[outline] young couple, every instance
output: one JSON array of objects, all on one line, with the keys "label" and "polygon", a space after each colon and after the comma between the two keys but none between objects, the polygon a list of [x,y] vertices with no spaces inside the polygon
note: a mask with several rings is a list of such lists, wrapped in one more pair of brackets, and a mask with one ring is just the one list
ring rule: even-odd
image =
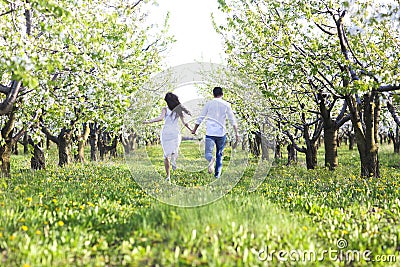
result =
[{"label": "young couple", "polygon": [[[144,122],[145,124],[149,123],[158,122],[164,120],[164,124],[160,137],[164,155],[164,163],[167,177],[166,180],[170,183],[170,162],[174,171],[176,168],[176,160],[178,156],[178,152],[181,138],[178,122],[179,117],[183,123],[194,135],[203,120],[207,117],[205,145],[205,157],[209,163],[208,166],[208,172],[211,173],[214,171],[214,176],[219,179],[222,169],[222,158],[226,140],[226,119],[227,116],[235,131],[236,143],[238,140],[238,130],[237,123],[231,108],[230,104],[222,99],[223,95],[223,91],[221,87],[215,87],[213,90],[214,99],[206,103],[202,111],[195,124],[192,130],[184,119],[184,113],[190,115],[190,112],[180,104],[178,97],[172,93],[167,93],[164,100],[166,101],[167,107],[163,108],[160,116],[156,118]],[[216,146],[216,151],[215,158],[213,155],[214,146]],[[215,172],[214,169],[214,162],[215,164]]]}]

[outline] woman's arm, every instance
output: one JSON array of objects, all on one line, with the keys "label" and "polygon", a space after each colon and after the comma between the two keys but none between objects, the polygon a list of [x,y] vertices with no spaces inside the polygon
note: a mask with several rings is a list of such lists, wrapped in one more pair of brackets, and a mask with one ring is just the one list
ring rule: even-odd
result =
[{"label": "woman's arm", "polygon": [[186,128],[191,132],[192,132],[192,130],[189,126],[188,123],[185,122],[183,114],[181,117],[180,115],[181,122],[182,120],[183,126],[184,124]]},{"label": "woman's arm", "polygon": [[166,112],[166,108],[163,108],[161,113],[159,117],[149,120],[143,121],[144,124],[148,124],[161,121],[165,118]]}]

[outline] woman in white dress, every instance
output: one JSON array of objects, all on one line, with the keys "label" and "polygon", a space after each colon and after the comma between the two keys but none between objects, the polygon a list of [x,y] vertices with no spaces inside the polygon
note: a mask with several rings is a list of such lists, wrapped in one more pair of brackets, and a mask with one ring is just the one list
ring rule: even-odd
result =
[{"label": "woman in white dress", "polygon": [[191,131],[192,131],[184,119],[184,113],[190,115],[190,112],[186,108],[182,106],[178,98],[175,94],[168,92],[164,99],[168,106],[163,108],[160,116],[156,118],[150,120],[144,121],[145,124],[157,122],[164,120],[164,125],[161,131],[160,138],[164,154],[164,162],[166,173],[166,180],[170,183],[170,166],[171,164],[174,171],[176,168],[176,160],[178,156],[178,151],[181,140],[180,127],[179,129],[178,119],[180,118],[183,124]]}]

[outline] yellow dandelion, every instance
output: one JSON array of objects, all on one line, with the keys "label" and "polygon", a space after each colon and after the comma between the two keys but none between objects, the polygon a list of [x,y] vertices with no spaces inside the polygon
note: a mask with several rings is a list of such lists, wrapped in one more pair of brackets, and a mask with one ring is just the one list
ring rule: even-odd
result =
[{"label": "yellow dandelion", "polygon": [[16,236],[12,235],[9,237],[10,241],[12,241],[16,238],[14,237]]},{"label": "yellow dandelion", "polygon": [[32,197],[29,197],[26,199],[28,202],[32,202]]},{"label": "yellow dandelion", "polygon": [[305,226],[303,226],[303,230],[306,231],[309,229]]},{"label": "yellow dandelion", "polygon": [[22,230],[26,232],[29,228],[27,227],[29,226],[23,225],[21,228]]},{"label": "yellow dandelion", "polygon": [[25,263],[24,265],[23,263],[23,267],[30,267],[30,265]]},{"label": "yellow dandelion", "polygon": [[41,231],[40,230],[36,230],[35,234],[36,232],[36,235],[41,235]]},{"label": "yellow dandelion", "polygon": [[4,236],[3,235],[0,231],[0,238]]},{"label": "yellow dandelion", "polygon": [[60,227],[64,226],[64,222],[63,221],[59,221],[58,224]]}]

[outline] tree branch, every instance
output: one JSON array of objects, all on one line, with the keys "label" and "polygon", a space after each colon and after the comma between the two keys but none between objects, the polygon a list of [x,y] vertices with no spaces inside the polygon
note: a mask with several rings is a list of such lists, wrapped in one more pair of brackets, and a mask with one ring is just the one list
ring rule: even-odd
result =
[{"label": "tree branch", "polygon": [[6,121],[4,126],[1,130],[1,135],[3,138],[4,139],[8,137],[9,137],[10,133],[13,131],[15,123],[15,111],[14,111],[10,113],[9,113],[7,117],[8,117],[7,121]]},{"label": "tree branch", "polygon": [[343,117],[340,120],[336,120],[335,124],[335,128],[338,129],[344,124],[351,119],[351,114],[347,114],[347,115]]},{"label": "tree branch", "polygon": [[322,31],[327,34],[331,36],[336,35],[334,33],[330,32],[322,27],[322,26],[318,24],[314,21],[314,24]]},{"label": "tree branch", "polygon": [[134,9],[144,0],[138,0],[132,7],[132,9]]},{"label": "tree branch", "polygon": [[17,10],[15,9],[11,9],[7,11],[0,14],[0,16],[3,16],[13,12]]},{"label": "tree branch", "polygon": [[58,145],[59,145],[59,140],[56,136],[52,135],[49,131],[43,124],[42,122],[41,132],[42,131],[47,137],[47,138]]},{"label": "tree branch", "polygon": [[393,118],[397,125],[400,126],[400,119],[398,115],[397,114],[396,109],[392,103],[392,101],[391,96],[387,101],[387,106],[388,110]]},{"label": "tree branch", "polygon": [[388,92],[398,90],[400,90],[400,85],[383,85],[385,86],[381,86],[376,90],[374,91],[383,92]]},{"label": "tree branch", "polygon": [[284,134],[288,136],[288,137],[292,143],[292,144],[296,150],[302,153],[306,153],[306,149],[303,147],[300,148],[296,143],[293,137],[288,130],[287,130],[283,132]]},{"label": "tree branch", "polygon": [[6,94],[6,95],[10,92],[11,88],[12,87],[10,87],[0,84],[0,93]]},{"label": "tree branch", "polygon": [[335,123],[338,123],[339,120],[341,120],[345,113],[347,109],[347,102],[345,99],[341,110],[339,114],[336,119]]},{"label": "tree branch", "polygon": [[12,85],[9,92],[7,93],[6,97],[2,103],[0,103],[0,115],[4,115],[9,113],[12,109],[14,105],[17,98],[19,92],[21,88],[22,82],[20,81],[13,81]]},{"label": "tree branch", "polygon": [[311,139],[314,144],[316,141],[320,136],[324,127],[323,126],[323,122],[324,121],[320,120],[314,131],[314,133],[312,139]]}]

